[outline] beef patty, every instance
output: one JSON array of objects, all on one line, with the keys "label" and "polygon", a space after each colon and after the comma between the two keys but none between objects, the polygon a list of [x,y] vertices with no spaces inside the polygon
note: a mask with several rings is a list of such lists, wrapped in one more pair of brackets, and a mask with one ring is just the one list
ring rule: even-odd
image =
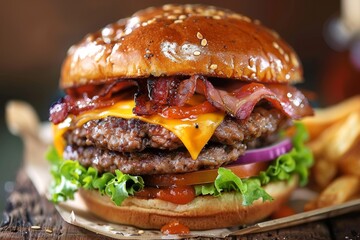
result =
[{"label": "beef patty", "polygon": [[93,166],[100,172],[114,172],[117,168],[124,173],[135,174],[155,174],[188,172],[203,169],[216,168],[236,160],[249,147],[256,147],[262,144],[276,133],[278,129],[287,125],[287,118],[276,109],[267,110],[258,106],[246,120],[237,120],[227,116],[218,127],[209,142],[201,152],[197,160],[193,160],[181,141],[173,133],[161,126],[147,123],[137,119],[125,119],[113,117],[107,117],[103,119],[89,121],[80,127],[65,132],[65,138],[67,145],[63,154],[66,159],[78,160],[84,166]]}]

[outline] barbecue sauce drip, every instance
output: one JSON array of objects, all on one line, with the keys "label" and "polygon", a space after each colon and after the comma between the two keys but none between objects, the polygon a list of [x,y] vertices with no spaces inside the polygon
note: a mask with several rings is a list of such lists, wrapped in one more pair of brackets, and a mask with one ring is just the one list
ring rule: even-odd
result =
[{"label": "barbecue sauce drip", "polygon": [[195,191],[193,187],[191,186],[182,186],[178,187],[162,188],[149,187],[142,190],[136,193],[135,196],[140,198],[149,199],[159,199],[177,204],[186,204],[192,201],[195,197]]},{"label": "barbecue sauce drip", "polygon": [[165,225],[161,228],[161,232],[164,234],[168,235],[169,234],[176,234],[183,235],[188,234],[190,233],[190,229],[186,226],[182,224],[177,221],[173,221]]}]

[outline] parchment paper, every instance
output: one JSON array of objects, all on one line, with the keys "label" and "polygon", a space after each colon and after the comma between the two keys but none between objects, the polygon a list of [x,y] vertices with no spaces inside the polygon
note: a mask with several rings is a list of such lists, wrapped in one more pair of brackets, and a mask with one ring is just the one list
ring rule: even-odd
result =
[{"label": "parchment paper", "polygon": [[[251,233],[260,232],[292,226],[339,215],[360,209],[360,199],[353,200],[340,205],[315,210],[306,212],[303,212],[304,203],[316,197],[316,193],[304,188],[299,188],[293,193],[289,203],[298,213],[288,217],[266,221],[253,225],[219,229],[204,231],[191,231],[189,235],[184,236],[170,235],[163,235],[159,230],[145,230],[123,225],[106,222],[94,216],[88,212],[81,198],[77,194],[74,200],[61,203],[55,206],[59,213],[65,221],[69,223],[103,235],[119,239],[172,239],[188,237],[225,237],[231,235],[241,235]],[[51,181],[51,177],[48,163],[45,158],[45,154],[52,141],[50,123],[40,123],[33,109],[27,103],[16,101],[12,101],[7,106],[7,121],[9,129],[12,133],[21,137],[24,142],[24,165],[28,175],[41,195],[47,196],[48,188]]]}]

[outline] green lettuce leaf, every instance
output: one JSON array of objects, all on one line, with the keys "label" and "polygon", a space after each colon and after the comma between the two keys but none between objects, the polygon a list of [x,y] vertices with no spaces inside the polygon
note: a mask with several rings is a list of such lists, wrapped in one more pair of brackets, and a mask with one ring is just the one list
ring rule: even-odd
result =
[{"label": "green lettuce leaf", "polygon": [[98,171],[92,167],[86,168],[80,165],[78,161],[64,160],[57,154],[56,150],[52,146],[47,153],[47,158],[51,164],[51,173],[53,177],[53,181],[50,188],[51,200],[55,202],[65,201],[69,199],[74,199],[75,192],[80,188],[97,190],[102,194],[106,194],[113,200],[116,205],[120,205],[128,196],[132,196],[138,191],[142,190],[144,186],[144,182],[142,178],[138,176],[132,176],[128,174],[124,174],[117,170],[115,171],[115,175],[111,173],[105,173],[99,176]]},{"label": "green lettuce leaf", "polygon": [[235,191],[241,193],[243,200],[243,205],[251,205],[256,200],[262,198],[263,201],[272,200],[272,197],[261,187],[271,182],[290,180],[292,175],[297,174],[299,177],[299,181],[301,186],[305,185],[308,181],[309,169],[313,162],[313,157],[311,152],[304,144],[308,137],[306,129],[302,124],[297,122],[295,123],[296,133],[292,139],[293,149],[289,152],[279,157],[271,163],[271,164],[265,171],[261,171],[258,176],[247,179],[241,179],[229,170],[224,168],[218,168],[218,175],[214,183],[195,186],[196,195],[207,195],[220,196],[222,192],[228,192]]},{"label": "green lettuce leaf", "polygon": [[218,175],[214,183],[205,184],[203,185],[199,185],[195,186],[195,191],[196,195],[207,195],[220,196],[222,192],[231,192],[233,191],[241,193],[243,200],[242,204],[246,206],[246,205],[250,205],[256,200],[260,198],[264,201],[268,200],[272,200],[272,197],[268,194],[265,191],[261,186],[260,180],[256,178],[246,179],[241,179],[230,170],[225,168],[218,168]]},{"label": "green lettuce leaf", "polygon": [[129,195],[133,195],[137,192],[143,189],[144,185],[144,182],[142,178],[138,176],[132,176],[128,174],[124,174],[120,171],[115,169],[115,174],[117,175],[108,182],[107,183],[105,188],[105,192],[111,199],[117,205],[121,205],[121,204]]}]

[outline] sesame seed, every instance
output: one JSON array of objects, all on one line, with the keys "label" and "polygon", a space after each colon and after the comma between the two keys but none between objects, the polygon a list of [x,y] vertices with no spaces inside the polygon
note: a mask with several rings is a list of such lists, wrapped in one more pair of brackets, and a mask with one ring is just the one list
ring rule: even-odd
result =
[{"label": "sesame seed", "polygon": [[288,62],[289,62],[289,55],[286,53],[285,52],[284,57],[285,61]]},{"label": "sesame seed", "polygon": [[163,6],[163,10],[168,11],[174,8],[174,6],[170,4],[167,4]]},{"label": "sesame seed", "polygon": [[207,40],[206,39],[202,39],[201,42],[201,46],[206,46],[207,44]]},{"label": "sesame seed", "polygon": [[201,8],[197,8],[194,10],[198,13],[203,13],[204,11],[205,10]]},{"label": "sesame seed", "polygon": [[173,10],[173,13],[176,14],[181,14],[182,12],[182,10],[180,9],[177,9]]},{"label": "sesame seed", "polygon": [[238,14],[232,13],[234,14],[229,15],[228,17],[241,20],[242,18],[242,16]]},{"label": "sesame seed", "polygon": [[47,233],[51,233],[54,232],[50,229],[46,229],[45,232]]},{"label": "sesame seed", "polygon": [[296,67],[300,66],[299,65],[298,59],[297,58],[294,54],[290,54],[291,63]]},{"label": "sesame seed", "polygon": [[175,24],[180,23],[184,22],[182,21],[184,20],[175,20],[174,22]]},{"label": "sesame seed", "polygon": [[144,232],[144,230],[139,230],[138,232],[139,234],[143,234]]},{"label": "sesame seed", "polygon": [[280,46],[279,49],[278,49],[281,55],[284,55],[284,51]]},{"label": "sesame seed", "polygon": [[256,25],[260,25],[261,23],[261,21],[257,19],[255,19],[254,22]]},{"label": "sesame seed", "polygon": [[154,18],[149,20],[146,22],[149,24],[151,24],[156,21],[156,18]]},{"label": "sesame seed", "polygon": [[272,35],[277,39],[279,39],[279,37],[278,33],[272,30],[269,30]]},{"label": "sesame seed", "polygon": [[197,35],[196,35],[198,39],[203,39],[203,35],[199,32],[197,32]]},{"label": "sesame seed", "polygon": [[215,14],[216,12],[217,11],[213,8],[211,7],[205,10],[208,14]]},{"label": "sesame seed", "polygon": [[216,20],[220,20],[222,18],[218,15],[215,15],[211,17]]},{"label": "sesame seed", "polygon": [[141,25],[144,27],[148,25],[148,23],[147,22],[143,22]]},{"label": "sesame seed", "polygon": [[274,48],[278,49],[279,47],[279,46],[276,42],[272,42],[274,43],[272,44]]},{"label": "sesame seed", "polygon": [[40,230],[42,228],[39,226],[35,225],[30,227],[32,228],[30,229],[36,230]]},{"label": "sesame seed", "polygon": [[186,19],[186,15],[181,15],[177,18],[180,20]]},{"label": "sesame seed", "polygon": [[185,9],[185,13],[189,14],[193,13],[193,9],[191,8],[186,7]]},{"label": "sesame seed", "polygon": [[210,69],[214,70],[217,69],[218,65],[217,67],[217,64],[211,64],[210,67]]},{"label": "sesame seed", "polygon": [[193,55],[198,56],[202,53],[199,51],[195,51],[194,50]]},{"label": "sesame seed", "polygon": [[251,22],[251,19],[245,16],[243,16],[242,20],[246,22]]},{"label": "sesame seed", "polygon": [[171,20],[174,20],[178,18],[174,15],[169,15],[167,18]]}]

